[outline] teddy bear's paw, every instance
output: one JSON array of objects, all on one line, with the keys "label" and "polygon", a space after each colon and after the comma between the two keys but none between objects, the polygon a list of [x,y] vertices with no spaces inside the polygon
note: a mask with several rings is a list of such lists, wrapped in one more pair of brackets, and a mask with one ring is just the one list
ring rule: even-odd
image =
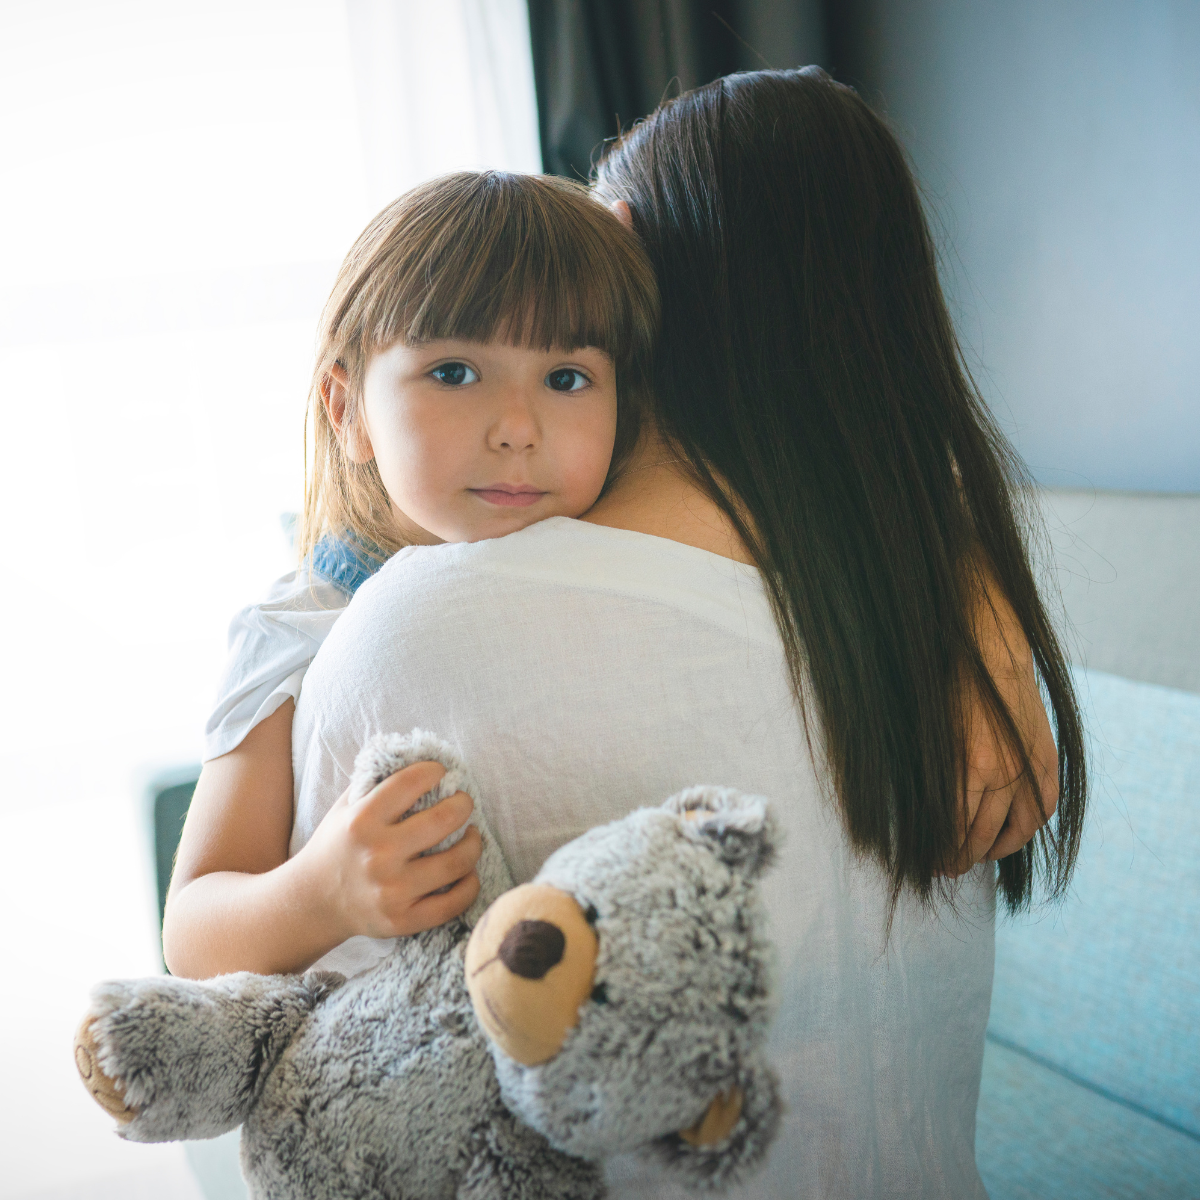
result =
[{"label": "teddy bear's paw", "polygon": [[733,1087],[727,1092],[719,1094],[712,1102],[702,1118],[691,1127],[680,1131],[678,1136],[693,1147],[711,1146],[723,1141],[733,1130],[740,1118],[745,1098],[741,1088]]},{"label": "teddy bear's paw", "polygon": [[699,1190],[719,1191],[744,1182],[761,1167],[780,1125],[781,1109],[777,1080],[769,1068],[758,1063],[744,1071],[737,1085],[718,1095],[711,1103],[703,1116],[694,1126],[657,1141],[647,1148],[648,1154],[689,1186]]},{"label": "teddy bear's paw", "polygon": [[98,1060],[99,1049],[94,1030],[96,1017],[88,1016],[82,1023],[76,1033],[74,1041],[74,1054],[76,1066],[83,1083],[95,1101],[122,1125],[128,1125],[137,1115],[137,1110],[126,1104],[124,1100],[124,1086],[104,1073],[100,1068]]}]

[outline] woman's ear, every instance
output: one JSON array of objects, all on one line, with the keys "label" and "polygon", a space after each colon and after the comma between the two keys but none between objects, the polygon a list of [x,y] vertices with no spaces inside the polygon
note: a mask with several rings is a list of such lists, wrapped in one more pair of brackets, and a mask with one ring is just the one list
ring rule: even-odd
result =
[{"label": "woman's ear", "polygon": [[623,200],[614,200],[610,206],[611,210],[625,227],[631,231],[633,230],[633,221],[631,208],[627,202]]},{"label": "woman's ear", "polygon": [[348,374],[340,363],[334,363],[321,384],[322,399],[332,425],[347,457],[351,462],[359,464],[368,462],[375,456],[362,412],[356,415],[350,407],[350,395]]}]

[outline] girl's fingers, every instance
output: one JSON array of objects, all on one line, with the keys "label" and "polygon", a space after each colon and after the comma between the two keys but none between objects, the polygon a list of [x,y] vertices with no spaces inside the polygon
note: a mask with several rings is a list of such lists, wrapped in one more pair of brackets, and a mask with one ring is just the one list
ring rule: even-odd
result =
[{"label": "girl's fingers", "polygon": [[414,931],[436,927],[457,916],[466,910],[479,894],[480,882],[476,873],[472,871],[443,893],[430,895],[417,902],[409,911],[410,923]]},{"label": "girl's fingers", "polygon": [[398,771],[378,785],[362,802],[354,820],[369,823],[391,824],[399,820],[420,797],[434,788],[446,773],[445,767],[435,762],[420,762]]},{"label": "girl's fingers", "polygon": [[1041,806],[1032,786],[1024,780],[1018,794],[1013,803],[1004,826],[986,856],[990,860],[998,860],[1016,852],[1030,841],[1056,810],[1058,797],[1058,786],[1056,774],[1052,777],[1044,765],[1039,772],[1041,788]]},{"label": "girl's fingers", "polygon": [[969,869],[973,864],[967,860],[970,829],[987,789],[975,780],[971,780],[966,791],[967,808],[965,813],[960,809],[956,818],[956,843],[959,849],[943,871],[936,872],[940,875],[956,876]]},{"label": "girl's fingers", "polygon": [[989,788],[974,781],[969,793],[971,800],[971,825],[954,861],[946,873],[955,877],[969,870],[977,863],[987,857],[1009,818],[1010,810],[1018,789],[1018,781],[996,788]]},{"label": "girl's fingers", "polygon": [[967,870],[988,855],[1005,825],[1017,793],[1016,783],[1001,788],[985,792],[974,820],[964,849],[965,865],[962,870]]},{"label": "girl's fingers", "polygon": [[463,792],[458,792],[399,823],[391,833],[395,845],[406,857],[413,858],[435,846],[466,823],[473,809],[473,802],[470,796]]},{"label": "girl's fingers", "polygon": [[482,841],[478,830],[471,826],[456,844],[436,854],[419,857],[406,863],[404,873],[405,889],[415,896],[425,896],[459,880],[475,868],[481,853]]},{"label": "girl's fingers", "polygon": [[998,860],[1018,851],[1028,842],[1037,829],[1036,825],[1030,826],[1017,811],[1018,806],[1014,804],[1010,817],[985,855],[988,860]]}]

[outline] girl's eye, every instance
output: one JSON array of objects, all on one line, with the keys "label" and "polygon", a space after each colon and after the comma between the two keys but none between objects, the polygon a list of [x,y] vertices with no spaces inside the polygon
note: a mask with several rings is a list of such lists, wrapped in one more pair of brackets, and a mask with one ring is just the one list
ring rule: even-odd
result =
[{"label": "girl's eye", "polygon": [[591,381],[582,371],[572,368],[559,368],[547,375],[545,382],[550,389],[560,392],[566,392],[578,390],[588,386]]},{"label": "girl's eye", "polygon": [[450,362],[441,364],[428,373],[439,382],[449,386],[457,387],[478,381],[478,374],[466,364],[461,362]]}]

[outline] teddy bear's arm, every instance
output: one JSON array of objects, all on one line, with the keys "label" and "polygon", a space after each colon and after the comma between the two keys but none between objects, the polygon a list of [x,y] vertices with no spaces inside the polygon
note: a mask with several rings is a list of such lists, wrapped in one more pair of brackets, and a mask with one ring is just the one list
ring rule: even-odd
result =
[{"label": "teddy bear's arm", "polygon": [[[318,972],[303,976],[262,976],[240,973],[205,982],[163,978],[105,983],[93,990],[91,1007],[77,1040],[77,1064],[92,1095],[121,1122],[120,1135],[128,1140],[149,1142],[214,1137],[244,1122],[265,1078],[298,1027],[317,1004],[343,981],[341,976]],[[119,1112],[98,1091],[117,1095],[125,1111]]]},{"label": "teddy bear's arm", "polygon": [[456,1200],[603,1200],[607,1193],[599,1165],[558,1152],[538,1133],[517,1121],[505,1110],[499,1110],[490,1125],[478,1132],[478,1150],[456,1193]]}]

